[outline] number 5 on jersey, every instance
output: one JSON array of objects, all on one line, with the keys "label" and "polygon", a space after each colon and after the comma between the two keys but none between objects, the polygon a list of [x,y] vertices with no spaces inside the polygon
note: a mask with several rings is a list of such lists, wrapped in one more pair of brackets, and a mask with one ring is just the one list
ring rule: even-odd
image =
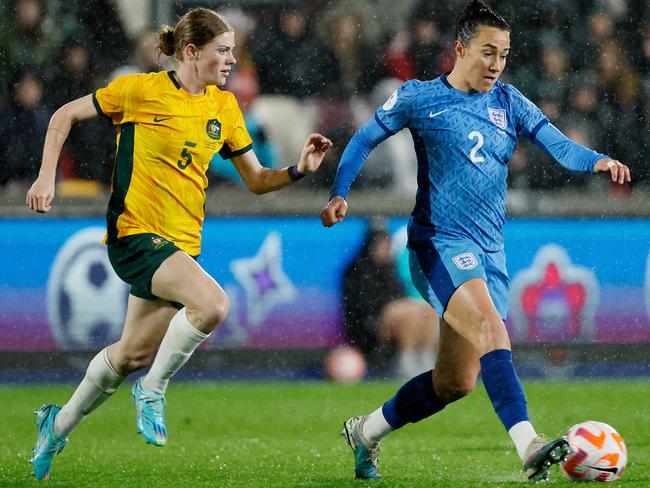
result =
[{"label": "number 5 on jersey", "polygon": [[197,144],[189,141],[185,141],[185,143],[181,153],[181,157],[185,160],[184,161],[180,160],[177,161],[177,165],[181,170],[185,170],[192,162],[192,157],[191,153],[187,150],[188,147],[193,148]]}]

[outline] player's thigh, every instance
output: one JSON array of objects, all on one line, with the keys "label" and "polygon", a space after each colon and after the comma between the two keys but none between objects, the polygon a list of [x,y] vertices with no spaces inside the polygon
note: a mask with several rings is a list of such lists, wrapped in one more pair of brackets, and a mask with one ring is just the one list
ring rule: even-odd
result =
[{"label": "player's thigh", "polygon": [[473,345],[480,353],[484,354],[496,348],[511,348],[504,324],[491,298],[486,281],[477,278],[466,282],[456,289],[450,299],[443,318],[455,331]]},{"label": "player's thigh", "polygon": [[151,290],[154,295],[165,300],[182,304],[189,308],[200,309],[212,306],[227,309],[228,303],[227,296],[219,284],[189,255],[181,251],[173,254],[163,261],[153,275],[151,282]]},{"label": "player's thigh", "polygon": [[433,375],[436,392],[441,396],[463,396],[471,391],[474,387],[480,370],[479,353],[469,341],[455,330],[444,320],[440,320],[439,333],[439,348],[435,367]]}]

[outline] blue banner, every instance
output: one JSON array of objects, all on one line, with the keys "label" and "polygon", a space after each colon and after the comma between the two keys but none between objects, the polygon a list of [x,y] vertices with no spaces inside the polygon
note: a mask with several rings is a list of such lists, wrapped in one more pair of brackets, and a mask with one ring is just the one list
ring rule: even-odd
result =
[{"label": "blue banner", "polygon": [[[318,218],[236,217],[206,219],[203,234],[203,247],[199,262],[226,290],[231,304],[230,316],[205,347],[272,348],[326,348],[343,344],[340,282],[345,266],[354,258],[362,243],[368,223],[363,218],[351,218],[329,230],[322,227]],[[535,220],[510,220],[505,227],[507,264],[511,280],[510,313],[507,323],[513,342],[650,342],[650,285],[650,220]],[[102,241],[104,230],[104,219],[70,218],[0,219],[0,289],[3,298],[0,304],[0,350],[59,350],[96,349],[120,337],[129,288],[112,272]],[[405,265],[406,218],[393,218],[386,221],[393,238],[393,251],[401,275],[408,286],[408,271]]]}]

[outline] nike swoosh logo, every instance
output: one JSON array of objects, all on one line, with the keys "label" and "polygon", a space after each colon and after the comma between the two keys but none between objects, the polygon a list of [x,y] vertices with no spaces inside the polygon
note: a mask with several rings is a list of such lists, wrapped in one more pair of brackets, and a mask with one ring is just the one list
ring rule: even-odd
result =
[{"label": "nike swoosh logo", "polygon": [[442,114],[448,110],[449,109],[445,109],[445,110],[440,111],[436,113],[435,114],[430,111],[428,115],[429,118],[433,118],[438,116]]},{"label": "nike swoosh logo", "polygon": [[608,472],[610,473],[617,474],[618,473],[618,469],[617,467],[607,468],[594,466],[590,466],[588,465],[589,468],[604,472]]},{"label": "nike swoosh logo", "polygon": [[163,121],[169,120],[173,117],[160,118],[157,116],[153,118],[154,123],[164,122]]}]

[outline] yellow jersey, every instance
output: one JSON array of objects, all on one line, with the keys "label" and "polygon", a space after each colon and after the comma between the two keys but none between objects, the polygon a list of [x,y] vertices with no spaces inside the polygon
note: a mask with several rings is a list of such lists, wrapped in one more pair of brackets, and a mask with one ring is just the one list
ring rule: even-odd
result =
[{"label": "yellow jersey", "polygon": [[202,95],[193,95],[184,90],[170,72],[135,74],[119,77],[93,94],[93,101],[99,114],[108,117],[117,127],[117,149],[113,174],[112,192],[107,213],[107,243],[115,242],[119,238],[140,233],[154,233],[170,241],[189,254],[195,256],[200,253],[202,224],[204,219],[205,190],[208,184],[206,174],[210,161],[216,152],[226,159],[245,153],[252,148],[252,141],[247,131],[242,113],[233,94],[209,85]]}]

